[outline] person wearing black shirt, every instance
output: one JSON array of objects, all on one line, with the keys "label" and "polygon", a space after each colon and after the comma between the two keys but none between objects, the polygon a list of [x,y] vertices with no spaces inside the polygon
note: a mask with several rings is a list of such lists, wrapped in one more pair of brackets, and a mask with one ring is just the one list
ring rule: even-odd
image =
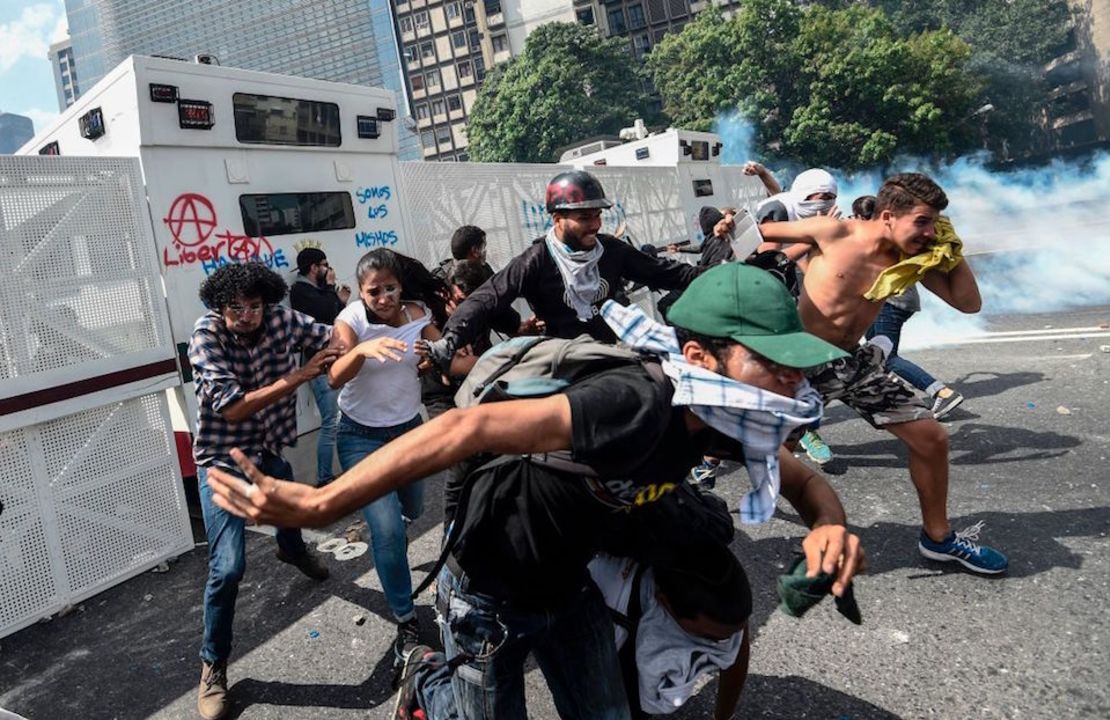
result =
[{"label": "person wearing black shirt", "polygon": [[[586,567],[593,553],[607,546],[607,530],[622,515],[661,512],[703,453],[728,444],[762,460],[748,469],[770,468],[776,482],[755,508],[758,521],[771,516],[778,487],[812,528],[803,545],[810,571],[836,574],[833,594],[842,595],[863,558],[857,538],[846,530],[843,508],[828,482],[780,447],[787,431],[806,420],[760,409],[767,403],[820,409],[820,401],[799,370],[843,355],[842,351],[803,332],[792,298],[769,273],[732,262],[707,271],[690,285],[671,311],[678,334],[671,332],[671,364],[709,384],[708,392],[682,395],[689,404],[673,404],[677,392],[690,390],[688,375],[659,377],[645,364],[608,367],[544,398],[495,402],[451,411],[391,442],[327,487],[315,489],[267,478],[242,455],[235,456],[251,485],[227,473],[211,473],[221,506],[255,521],[290,526],[323,525],[401,485],[477,455],[501,456],[471,473],[469,499],[456,518],[464,528],[436,584],[445,648],[454,670],[448,692],[418,700],[430,720],[438,720],[442,701],[460,718],[525,718],[523,676],[525,655],[534,654],[563,718],[629,718],[609,616]],[[590,475],[558,469],[543,457],[561,450],[591,469]],[[414,690],[408,674],[400,702],[409,703]],[[752,434],[754,424],[776,430],[769,438]],[[759,405],[730,403],[738,392]],[[604,307],[610,321],[617,304]],[[631,325],[618,325],[623,335]]]},{"label": "person wearing black shirt", "polygon": [[685,288],[699,273],[694,267],[649,256],[615,237],[600,233],[601,211],[612,206],[596,178],[582,170],[558,174],[546,187],[546,207],[552,218],[552,226],[545,237],[539,239],[462,302],[445,327],[442,340],[430,344],[432,357],[442,363],[450,360],[454,349],[467,345],[488,326],[487,318],[496,316],[519,298],[525,299],[539,320],[546,324],[545,335],[570,339],[586,333],[603,342],[613,342],[615,336],[598,314],[598,308],[607,300],[616,298],[627,280],[656,289],[673,290]]},{"label": "person wearing black shirt", "polygon": [[[345,286],[336,286],[335,270],[331,267],[324,252],[318,248],[306,247],[297,254],[298,275],[290,290],[289,299],[292,308],[313,318],[316,322],[331,326],[339,312],[344,308],[350,296],[350,289]],[[329,386],[326,375],[321,375],[310,381],[309,385],[315,400],[321,421],[317,447],[317,485],[324,485],[331,481],[333,476],[333,457],[335,453],[338,412],[337,400],[338,392]]]}]

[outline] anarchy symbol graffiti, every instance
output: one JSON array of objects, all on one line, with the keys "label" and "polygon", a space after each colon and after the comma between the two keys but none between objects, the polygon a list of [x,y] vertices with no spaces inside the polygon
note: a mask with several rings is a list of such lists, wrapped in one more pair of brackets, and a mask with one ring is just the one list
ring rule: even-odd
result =
[{"label": "anarchy symbol graffiti", "polygon": [[176,198],[171,205],[167,216],[163,220],[177,244],[188,246],[195,246],[204,243],[212,234],[216,225],[216,215],[212,204],[205,196],[195,193],[183,193]]}]

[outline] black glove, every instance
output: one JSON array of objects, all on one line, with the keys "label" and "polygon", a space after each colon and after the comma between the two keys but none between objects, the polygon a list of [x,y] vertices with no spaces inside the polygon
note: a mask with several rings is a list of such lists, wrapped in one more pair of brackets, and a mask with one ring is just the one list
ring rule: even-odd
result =
[{"label": "black glove", "polygon": [[435,341],[421,341],[425,348],[428,356],[443,374],[448,374],[450,370],[451,362],[454,357],[457,347],[457,338],[452,334],[448,334]]}]

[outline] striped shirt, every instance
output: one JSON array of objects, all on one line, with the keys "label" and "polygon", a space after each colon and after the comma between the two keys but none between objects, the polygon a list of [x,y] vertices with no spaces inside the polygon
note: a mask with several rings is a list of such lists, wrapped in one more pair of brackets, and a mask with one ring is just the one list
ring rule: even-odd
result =
[{"label": "striped shirt", "polygon": [[254,344],[249,344],[227,328],[220,313],[212,310],[198,319],[189,342],[188,355],[193,372],[198,408],[194,449],[194,461],[201,466],[235,466],[229,455],[230,448],[237,447],[250,457],[257,459],[264,450],[279,456],[284,447],[292,445],[297,439],[296,412],[296,393],[288,394],[239,423],[230,423],[221,412],[247,394],[271,384],[296,370],[301,349],[313,353],[325,347],[330,339],[332,327],[314,322],[311,317],[281,305],[267,305],[264,311],[260,335]]}]

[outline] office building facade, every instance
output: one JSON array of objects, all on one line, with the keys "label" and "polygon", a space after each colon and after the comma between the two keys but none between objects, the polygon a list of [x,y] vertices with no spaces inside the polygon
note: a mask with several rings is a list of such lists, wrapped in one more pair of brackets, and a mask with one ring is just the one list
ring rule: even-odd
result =
[{"label": "office building facade", "polygon": [[0,154],[11,154],[33,137],[34,129],[32,120],[26,116],[10,113],[0,112]]},{"label": "office building facade", "polygon": [[72,104],[80,94],[78,79],[71,41],[67,38],[49,46],[48,57],[52,65],[57,96],[59,111],[63,111]]}]

